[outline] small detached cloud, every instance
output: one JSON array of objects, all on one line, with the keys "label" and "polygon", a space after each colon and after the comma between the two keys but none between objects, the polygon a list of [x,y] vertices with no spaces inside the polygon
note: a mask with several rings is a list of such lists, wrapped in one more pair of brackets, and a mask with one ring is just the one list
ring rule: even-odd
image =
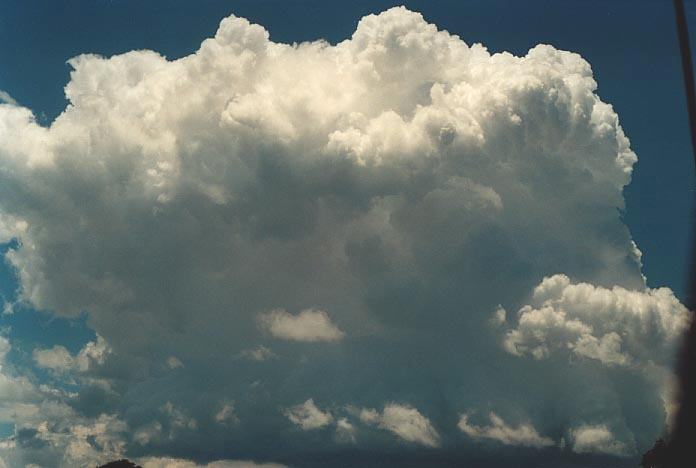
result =
[{"label": "small detached cloud", "polygon": [[366,424],[376,425],[381,428],[390,431],[402,439],[411,442],[420,444],[429,447],[440,447],[440,436],[428,418],[424,416],[416,409],[410,406],[392,403],[386,405],[381,413],[373,409],[362,409],[359,414],[360,420]]},{"label": "small detached cloud", "polygon": [[49,369],[57,373],[80,372],[86,372],[96,366],[103,365],[107,355],[111,352],[111,348],[101,336],[97,336],[97,340],[88,342],[74,357],[65,347],[58,345],[47,349],[35,348],[32,354],[34,361],[38,367],[45,369]]},{"label": "small detached cloud", "polygon": [[501,306],[503,305],[498,305],[496,309],[494,310],[490,320],[491,325],[495,326],[495,327],[504,325],[507,320],[507,314],[506,310]]},{"label": "small detached cloud", "polygon": [[191,417],[178,407],[168,400],[164,405],[160,407],[160,410],[166,417],[170,430],[169,438],[173,439],[176,434],[179,430],[189,430],[194,431],[198,429],[198,423],[195,418]]},{"label": "small detached cloud", "polygon": [[257,346],[257,347],[249,349],[244,350],[235,356],[238,358],[260,362],[265,361],[276,358],[277,356],[273,351],[268,348],[264,346]]},{"label": "small detached cloud", "polygon": [[507,445],[533,447],[536,448],[548,447],[555,444],[553,440],[547,437],[541,436],[533,426],[529,423],[521,424],[515,427],[509,425],[495,413],[489,413],[490,426],[477,426],[470,423],[468,415],[462,415],[458,424],[459,429],[469,436],[475,439],[489,439],[497,441]]},{"label": "small detached cloud", "polygon": [[327,426],[333,422],[333,417],[331,413],[322,411],[315,404],[311,398],[303,403],[289,408],[284,411],[285,416],[293,423],[304,431],[318,429]]},{"label": "small detached cloud", "polygon": [[591,453],[612,455],[619,456],[626,456],[631,455],[634,450],[629,449],[628,445],[617,440],[615,436],[606,425],[582,425],[570,431],[572,442],[572,450],[577,453]]},{"label": "small detached cloud", "polygon": [[71,369],[74,365],[74,358],[66,348],[59,345],[53,347],[48,349],[35,349],[33,352],[33,357],[35,362],[40,368],[53,370],[63,372]]},{"label": "small detached cloud", "polygon": [[301,311],[298,315],[293,315],[282,309],[276,309],[260,315],[259,320],[260,326],[274,337],[286,340],[306,342],[333,342],[341,340],[345,335],[331,320],[326,312],[318,309],[308,309]]},{"label": "small detached cloud", "polygon": [[18,104],[16,100],[8,93],[6,91],[0,90],[0,104],[7,104],[17,106]]},{"label": "small detached cloud", "polygon": [[234,407],[232,403],[224,403],[220,409],[216,412],[214,417],[215,421],[221,424],[225,424],[238,421],[234,411]]},{"label": "small detached cloud", "polygon": [[184,365],[181,360],[174,356],[167,357],[166,364],[169,369],[175,369],[184,367]]},{"label": "small detached cloud", "polygon": [[158,421],[154,421],[139,428],[138,428],[134,434],[133,438],[136,443],[142,446],[147,445],[156,440],[160,440],[162,437],[162,433],[163,429],[162,424]]},{"label": "small detached cloud", "polygon": [[336,423],[336,440],[340,442],[355,443],[355,428],[353,424],[349,422],[347,418],[340,418]]}]

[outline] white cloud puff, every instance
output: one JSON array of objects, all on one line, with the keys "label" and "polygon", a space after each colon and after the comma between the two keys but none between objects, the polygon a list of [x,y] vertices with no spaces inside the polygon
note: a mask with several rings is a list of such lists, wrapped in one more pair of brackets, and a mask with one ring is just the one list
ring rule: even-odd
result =
[{"label": "white cloud puff", "polygon": [[57,345],[49,349],[35,349],[33,352],[33,357],[37,365],[42,368],[64,371],[72,368],[74,364],[74,358],[64,346]]},{"label": "white cloud puff", "polygon": [[381,413],[373,409],[362,409],[359,414],[361,421],[367,424],[375,424],[379,427],[393,433],[403,440],[423,445],[429,447],[438,447],[441,443],[441,437],[428,418],[422,415],[417,409],[407,405],[392,403],[386,405]]},{"label": "white cloud puff", "polygon": [[168,400],[159,410],[166,416],[168,424],[170,427],[170,438],[174,438],[176,431],[183,430],[196,430],[198,427],[198,423],[196,419],[189,416],[181,409]]},{"label": "white cloud puff", "polygon": [[[259,318],[261,326],[276,338],[295,341],[313,342],[324,341],[330,342],[341,340],[345,334],[335,325],[331,321],[327,313],[323,311],[314,309],[305,309],[295,316],[281,309],[276,309],[269,312],[261,314]],[[250,356],[256,360],[263,360],[269,357],[268,353],[257,348],[255,353]]]},{"label": "white cloud puff", "polygon": [[336,439],[341,442],[346,442],[355,443],[356,441],[355,434],[356,430],[353,424],[349,422],[347,418],[343,417],[344,418],[339,418],[336,422]]},{"label": "white cloud puff", "polygon": [[688,311],[667,288],[638,290],[629,290],[616,286],[610,289],[586,283],[572,283],[566,275],[556,275],[544,279],[533,291],[534,304],[525,306],[519,311],[517,327],[507,333],[503,346],[514,355],[530,355],[538,359],[547,358],[551,353],[570,351],[575,355],[594,360],[606,365],[648,365],[654,362],[663,364],[670,363],[680,337],[687,327],[689,319]]},{"label": "white cloud puff", "polygon": [[322,411],[317,407],[312,399],[309,399],[301,404],[296,405],[285,410],[284,413],[289,420],[303,430],[312,430],[321,428],[333,423],[333,417],[331,413]]},{"label": "white cloud puff", "polygon": [[234,407],[232,403],[224,403],[220,409],[216,412],[214,417],[215,421],[221,424],[226,424],[232,422],[236,422],[237,418],[234,412]]},{"label": "white cloud puff", "polygon": [[477,426],[470,423],[468,414],[463,414],[458,423],[458,428],[467,435],[475,439],[492,439],[507,445],[532,447],[539,448],[552,446],[556,443],[550,438],[541,436],[531,424],[527,423],[523,423],[516,426],[509,425],[495,413],[489,413],[490,426]]},{"label": "white cloud puff", "polygon": [[177,357],[173,356],[169,356],[166,360],[165,362],[168,368],[173,369],[184,367],[184,364]]},{"label": "white cloud puff", "polygon": [[633,452],[630,447],[626,444],[617,440],[614,435],[606,425],[582,425],[570,431],[572,443],[572,450],[577,453],[596,453],[623,456],[631,455]]},{"label": "white cloud puff", "polygon": [[237,355],[237,357],[259,362],[268,360],[276,358],[277,356],[273,351],[266,347],[261,345],[253,348],[244,350]]},{"label": "white cloud puff", "polygon": [[48,349],[37,348],[33,350],[33,358],[38,367],[52,370],[63,373],[68,372],[72,370],[83,373],[97,366],[104,364],[107,355],[111,352],[109,346],[102,337],[97,336],[97,340],[88,342],[74,357],[64,346],[57,345]]},{"label": "white cloud puff", "polygon": [[17,101],[8,93],[5,91],[0,89],[0,104],[6,104],[16,106],[18,105]]}]

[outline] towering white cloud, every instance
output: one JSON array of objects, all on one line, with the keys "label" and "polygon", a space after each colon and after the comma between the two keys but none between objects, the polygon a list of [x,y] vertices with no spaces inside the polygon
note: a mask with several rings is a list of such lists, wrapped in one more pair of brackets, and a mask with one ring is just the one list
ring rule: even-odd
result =
[{"label": "towering white cloud", "polygon": [[504,343],[507,350],[516,355],[529,354],[539,359],[547,357],[551,352],[570,351],[579,356],[595,360],[607,365],[644,365],[655,362],[669,363],[679,339],[687,328],[689,317],[688,312],[668,288],[637,290],[629,290],[616,286],[610,289],[583,283],[572,284],[566,275],[556,275],[545,279],[533,290],[534,305],[526,305],[518,312],[518,327],[508,332]]},{"label": "towering white cloud", "polygon": [[[675,343],[685,324],[685,311],[668,289],[646,289],[637,249],[618,214],[636,158],[611,106],[599,100],[590,65],[578,55],[540,44],[521,57],[468,44],[402,7],[363,18],[350,38],[334,46],[322,41],[291,45],[272,42],[264,28],[232,15],[191,55],[171,61],[152,51],[134,51],[108,58],[86,54],[69,60],[73,70],[65,91],[70,105],[48,128],[39,125],[28,108],[0,103],[0,241],[18,240],[5,256],[18,275],[20,303],[69,318],[85,312],[89,323],[109,346],[108,353],[96,344],[81,357],[59,347],[34,352],[36,365],[80,377],[77,395],[65,397],[77,419],[116,413],[134,432],[122,447],[148,453],[206,456],[201,447],[245,447],[253,460],[287,429],[287,418],[302,428],[329,426],[335,417],[309,401],[294,407],[311,391],[319,401],[379,408],[362,419],[426,450],[473,442],[457,433],[456,414],[495,402],[536,417],[518,428],[491,420],[491,426],[463,425],[473,434],[543,446],[550,431],[569,430],[601,414],[644,445],[662,431],[664,386]],[[336,431],[291,431],[297,442],[317,451],[339,442]],[[215,418],[225,401],[234,401],[236,424],[222,424]],[[289,454],[287,445],[273,444],[274,460]],[[563,382],[551,391],[535,384],[553,379]],[[415,401],[419,409],[393,404],[388,401]],[[340,419],[337,428],[348,434],[350,421]],[[23,385],[17,377],[10,385],[21,394]],[[576,391],[591,380],[592,390]]]}]

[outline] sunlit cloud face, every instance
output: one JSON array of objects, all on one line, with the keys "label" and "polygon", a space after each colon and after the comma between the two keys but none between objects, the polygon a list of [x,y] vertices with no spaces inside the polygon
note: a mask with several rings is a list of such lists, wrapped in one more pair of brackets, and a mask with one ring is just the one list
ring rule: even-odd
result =
[{"label": "sunlit cloud face", "polygon": [[325,341],[329,342],[341,340],[345,334],[332,323],[327,313],[323,311],[310,309],[304,310],[297,315],[293,315],[281,309],[277,309],[260,315],[259,320],[260,326],[276,338],[295,341],[315,342],[320,341]]},{"label": "sunlit cloud face", "polygon": [[[5,98],[0,106],[0,236],[18,244],[5,255],[18,275],[21,302],[66,318],[84,312],[99,338],[76,355],[60,345],[32,352],[35,366],[79,387],[73,392],[44,389],[17,375],[1,374],[18,396],[5,409],[29,408],[22,416],[4,417],[20,431],[2,448],[8,460],[29,464],[57,456],[65,467],[125,454],[143,459],[146,466],[196,466],[185,458],[201,460],[203,466],[263,466],[233,460],[252,459],[283,463],[300,453],[369,453],[384,457],[404,450],[437,458],[442,453],[471,454],[482,446],[554,453],[601,454],[622,458],[653,442],[673,404],[668,391],[675,343],[686,325],[686,311],[668,289],[648,289],[641,273],[640,253],[618,214],[636,158],[611,106],[598,99],[590,65],[578,55],[540,44],[523,57],[489,53],[481,44],[469,45],[402,7],[362,18],[351,38],[334,46],[322,41],[292,45],[272,42],[263,28],[231,15],[193,55],[170,61],[153,51],[134,51],[108,58],[85,54],[69,61],[74,70],[65,89],[70,105],[49,127],[39,127],[30,111]],[[491,416],[474,423],[467,415],[472,411]]]},{"label": "sunlit cloud face", "polygon": [[547,437],[542,436],[529,424],[521,424],[515,427],[510,426],[503,421],[499,416],[494,413],[490,413],[489,417],[490,421],[490,426],[478,426],[472,425],[469,421],[469,416],[465,414],[461,416],[458,425],[459,429],[466,434],[474,439],[490,439],[506,445],[515,445],[540,448],[554,445],[554,441]]}]

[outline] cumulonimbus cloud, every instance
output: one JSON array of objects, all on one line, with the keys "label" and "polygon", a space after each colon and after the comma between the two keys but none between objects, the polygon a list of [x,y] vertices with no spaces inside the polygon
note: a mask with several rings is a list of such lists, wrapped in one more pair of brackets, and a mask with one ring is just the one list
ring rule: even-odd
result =
[{"label": "cumulonimbus cloud", "polygon": [[[335,45],[319,41],[291,45],[273,42],[264,28],[230,15],[194,54],[173,60],[145,49],[108,57],[87,54],[72,58],[66,110],[47,127],[39,125],[29,108],[0,102],[0,241],[16,240],[5,256],[18,275],[18,302],[65,317],[86,313],[90,324],[109,346],[109,357],[81,374],[78,394],[52,392],[50,399],[63,417],[38,404],[42,391],[19,377],[2,375],[18,397],[11,405],[23,419],[4,418],[24,431],[4,453],[14,461],[58,459],[73,426],[91,427],[96,414],[110,414],[107,450],[206,455],[204,447],[245,446],[250,455],[285,457],[288,445],[262,443],[283,434],[290,413],[301,423],[315,412],[286,413],[311,390],[318,400],[374,408],[374,425],[427,450],[471,442],[455,428],[460,412],[497,401],[529,415],[554,414],[552,421],[533,416],[528,423],[539,434],[577,427],[587,420],[617,420],[619,443],[652,439],[663,430],[662,382],[668,380],[674,342],[683,326],[684,310],[668,289],[648,289],[641,271],[640,254],[619,214],[636,157],[612,107],[598,97],[590,65],[579,55],[542,44],[519,57],[468,44],[402,7],[362,18],[351,37]],[[56,348],[36,351],[36,365],[77,373],[75,356]],[[334,431],[291,431],[308,449],[323,450],[338,442]],[[215,415],[233,399],[237,423],[221,425]],[[502,425],[506,440],[533,440],[533,432]],[[517,319],[499,312],[492,328],[491,310],[520,310]],[[391,401],[419,401],[418,408],[387,404]],[[270,339],[279,359],[266,359]],[[533,383],[557,381],[552,392]],[[125,437],[123,423],[141,437]],[[30,405],[34,414],[21,413],[19,404]],[[486,425],[470,432],[493,435]],[[185,365],[162,365],[172,356]]]}]

